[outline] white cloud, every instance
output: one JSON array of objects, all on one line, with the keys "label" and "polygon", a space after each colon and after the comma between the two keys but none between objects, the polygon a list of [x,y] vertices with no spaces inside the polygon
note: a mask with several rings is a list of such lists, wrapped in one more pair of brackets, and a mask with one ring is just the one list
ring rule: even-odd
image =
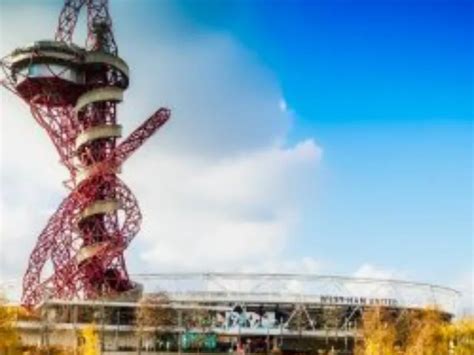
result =
[{"label": "white cloud", "polygon": [[[306,272],[319,270],[319,264],[311,259],[281,262],[289,238],[299,222],[301,200],[313,195],[321,149],[312,138],[290,144],[285,140],[293,118],[291,113],[282,109],[283,95],[274,76],[230,36],[213,33],[202,33],[192,40],[171,41],[153,32],[153,38],[136,39],[135,34],[145,30],[141,27],[130,30],[119,42],[121,53],[131,66],[132,84],[120,109],[119,118],[127,133],[162,104],[174,110],[172,120],[123,166],[123,178],[138,198],[144,217],[143,228],[127,253],[131,272],[144,272],[175,270],[243,270],[250,264],[254,270]],[[65,169],[58,164],[58,157],[51,143],[19,99],[2,89],[1,96],[1,200],[2,212],[0,250],[3,279],[21,276],[37,236],[46,223],[48,217],[67,193],[60,183],[65,177]],[[1,34],[9,33],[8,40],[1,40],[0,50],[4,55],[15,46],[30,42],[34,39],[51,37],[59,8],[34,8],[22,13],[12,7],[7,15],[2,15]],[[115,24],[120,33],[127,27],[126,18],[115,18]],[[30,25],[39,16],[43,20],[33,32]]]},{"label": "white cloud", "polygon": [[355,277],[363,278],[384,279],[396,279],[401,278],[399,274],[392,270],[387,270],[374,265],[369,263],[365,263],[358,268],[354,273]]},{"label": "white cloud", "polygon": [[300,186],[308,187],[312,174],[307,175],[317,164],[320,152],[313,141],[305,141],[290,149],[274,147],[229,159],[204,161],[184,158],[179,156],[167,157],[165,153],[151,152],[138,156],[127,168],[124,177],[133,186],[145,213],[145,220],[141,240],[144,245],[143,259],[158,269],[178,268],[208,270],[241,269],[242,263],[259,264],[280,255],[294,226],[298,221],[298,202],[303,191]]},{"label": "white cloud", "polygon": [[[192,41],[185,41],[178,43],[156,40],[152,42],[141,41],[131,42],[127,41],[121,52],[131,66],[134,79],[126,97],[127,103],[121,109],[124,124],[131,128],[130,123],[136,124],[156,109],[158,105],[166,105],[173,110],[173,120],[167,124],[166,133],[161,135],[154,143],[160,141],[160,149],[180,154],[216,157],[227,157],[231,154],[243,154],[284,142],[293,117],[287,112],[281,111],[279,104],[282,94],[277,82],[271,73],[261,66],[251,54],[231,37],[224,34],[208,34],[199,36]],[[148,80],[151,74],[157,80]],[[145,56],[142,48],[147,48]]]}]

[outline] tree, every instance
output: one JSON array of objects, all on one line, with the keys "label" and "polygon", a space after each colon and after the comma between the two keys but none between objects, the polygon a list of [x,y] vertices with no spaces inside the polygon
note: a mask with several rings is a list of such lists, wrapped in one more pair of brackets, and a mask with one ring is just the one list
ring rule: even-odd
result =
[{"label": "tree", "polygon": [[100,353],[99,348],[100,343],[99,336],[97,328],[95,324],[91,324],[84,327],[81,332],[82,338],[82,343],[80,349],[80,355],[96,355]]},{"label": "tree", "polygon": [[474,354],[474,318],[470,317],[471,318],[464,318],[457,321],[452,324],[445,327],[444,332],[444,336],[449,343],[453,351],[453,355],[469,355]]},{"label": "tree", "polygon": [[391,355],[396,354],[395,342],[396,338],[396,331],[391,314],[384,308],[377,307],[364,310],[362,317],[361,338],[356,343],[355,354],[366,355]]},{"label": "tree", "polygon": [[0,295],[0,353],[11,354],[21,353],[21,344],[20,337],[15,327],[15,324],[17,320],[19,309],[15,306],[11,306],[7,304],[7,299]]},{"label": "tree", "polygon": [[161,293],[149,294],[142,298],[140,301],[136,311],[136,321],[137,337],[139,341],[138,347],[141,348],[143,341],[148,341],[156,344],[157,339],[160,334],[168,329],[171,325],[175,324],[176,318],[176,313],[171,307],[170,300],[166,293],[160,292]]},{"label": "tree", "polygon": [[469,355],[474,354],[474,318],[459,319],[450,324],[444,313],[435,308],[405,310],[400,313],[381,308],[365,309],[362,318],[362,326],[360,330],[360,338],[356,345],[356,354],[371,355],[438,355],[442,354],[459,355]]},{"label": "tree", "polygon": [[404,353],[407,355],[428,355],[449,354],[449,342],[443,331],[447,324],[446,320],[442,319],[442,313],[437,309],[433,308],[429,308],[415,313],[410,325],[410,333],[407,339],[407,343],[404,347]]},{"label": "tree", "polygon": [[213,348],[215,342],[214,335],[210,333],[213,324],[211,315],[209,310],[197,307],[185,313],[183,321],[185,327],[187,331],[184,335],[189,347],[197,349],[199,354],[203,348]]}]

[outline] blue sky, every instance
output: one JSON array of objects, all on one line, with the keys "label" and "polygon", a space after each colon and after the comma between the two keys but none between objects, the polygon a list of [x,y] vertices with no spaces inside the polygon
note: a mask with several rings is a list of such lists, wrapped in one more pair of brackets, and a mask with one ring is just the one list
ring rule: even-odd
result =
[{"label": "blue sky", "polygon": [[[121,116],[129,130],[162,102],[173,109],[173,119],[159,134],[157,141],[123,172],[140,200],[145,217],[142,235],[134,241],[129,262],[133,271],[176,269],[239,269],[268,260],[269,264],[251,270],[356,274],[360,268],[373,270],[365,276],[399,277],[472,288],[473,253],[472,220],[473,63],[474,11],[472,1],[204,1],[110,1],[120,52],[132,67],[132,84]],[[18,148],[14,160],[2,154],[3,169],[16,174],[2,174],[3,191],[2,202],[8,201],[13,221],[31,219],[37,209],[49,209],[24,228],[24,243],[32,243],[46,218],[66,193],[60,189],[60,168],[44,178],[38,175],[35,190],[18,176],[31,176]],[[36,39],[52,37],[61,2],[55,0],[41,3],[2,1],[2,56],[13,46]],[[26,111],[15,108],[14,114],[25,116],[24,123],[4,123],[4,151],[17,143],[7,137],[25,133],[38,150],[51,144],[38,135]],[[190,263],[183,266],[179,248],[195,241],[197,233],[207,246],[199,252],[191,248]],[[11,208],[11,198],[27,188],[33,210]],[[17,277],[23,270],[5,260],[4,270]],[[57,165],[55,153],[44,148],[42,159]],[[9,96],[3,109],[9,110],[17,103]],[[4,241],[8,241],[8,231],[18,231],[5,223]],[[40,18],[35,31],[31,31],[31,18]],[[44,190],[53,201],[45,207]],[[23,31],[11,32],[22,25]]]},{"label": "blue sky", "polygon": [[176,6],[191,20],[206,29],[228,32],[252,51],[278,77],[287,105],[295,114],[289,136],[289,143],[311,135],[324,148],[324,157],[320,171],[319,196],[316,208],[304,211],[305,223],[288,253],[306,253],[310,246],[316,256],[330,259],[333,267],[345,271],[367,259],[390,268],[416,271],[417,276],[431,280],[446,280],[463,269],[467,271],[473,266],[472,225],[472,194],[473,51],[473,3],[469,1],[259,1],[253,2],[185,1]]}]

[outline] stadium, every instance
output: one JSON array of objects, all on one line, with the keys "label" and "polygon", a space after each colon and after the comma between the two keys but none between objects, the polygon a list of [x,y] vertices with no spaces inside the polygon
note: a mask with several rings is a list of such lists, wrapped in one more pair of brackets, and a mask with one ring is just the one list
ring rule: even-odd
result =
[{"label": "stadium", "polygon": [[[56,299],[48,299],[39,306],[41,316],[37,319],[25,319],[18,322],[23,344],[34,346],[79,346],[81,329],[93,323],[98,328],[103,353],[120,354],[143,352],[195,352],[224,353],[241,348],[246,353],[268,353],[272,351],[306,354],[333,352],[339,354],[352,354],[357,335],[362,313],[369,308],[382,308],[397,318],[408,312],[415,312],[435,306],[447,320],[455,314],[458,292],[449,288],[423,283],[392,280],[299,274],[193,273],[136,274],[133,278],[146,286],[142,301],[128,299],[67,301]],[[144,310],[155,317],[146,321],[139,320]]]},{"label": "stadium", "polygon": [[[123,138],[117,108],[129,84],[129,68],[127,62],[119,56],[107,0],[66,0],[60,14],[54,38],[19,47],[0,60],[3,75],[0,84],[28,105],[34,119],[49,137],[69,175],[64,184],[67,194],[38,237],[30,256],[23,279],[21,296],[9,298],[21,300],[11,308],[17,312],[12,325],[19,342],[0,346],[10,354],[9,349],[53,354],[56,348],[63,354],[91,354],[83,350],[87,333],[99,338],[92,353],[112,354],[161,353],[329,354],[352,354],[360,336],[365,314],[383,310],[385,317],[398,320],[408,315],[417,317],[430,308],[443,320],[449,321],[454,317],[459,294],[455,289],[424,283],[394,280],[306,274],[222,273],[181,273],[129,274],[125,258],[127,248],[140,230],[142,216],[137,199],[119,175],[125,162],[171,118],[171,109],[161,107]],[[84,46],[74,44],[73,35],[82,7],[87,11],[87,35]],[[0,310],[9,315],[10,308],[1,304]],[[7,328],[0,318],[0,332]]]}]

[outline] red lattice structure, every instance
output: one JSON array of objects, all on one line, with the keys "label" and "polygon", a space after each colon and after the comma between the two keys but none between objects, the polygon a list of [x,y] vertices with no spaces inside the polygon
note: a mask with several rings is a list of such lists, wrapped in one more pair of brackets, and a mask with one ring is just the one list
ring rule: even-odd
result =
[{"label": "red lattice structure", "polygon": [[[136,199],[130,190],[118,176],[122,165],[137,149],[169,119],[171,111],[162,107],[126,138],[120,141],[122,127],[117,123],[116,106],[122,99],[124,90],[128,87],[129,71],[126,62],[120,58],[112,30],[112,24],[108,9],[108,0],[66,0],[59,18],[59,22],[54,41],[40,41],[28,46],[17,49],[0,62],[5,76],[1,83],[24,100],[28,104],[35,119],[47,132],[59,154],[62,164],[69,170],[70,178],[65,185],[71,191],[50,219],[42,232],[30,257],[28,267],[24,276],[22,302],[25,306],[34,307],[46,298],[75,299],[93,299],[101,297],[132,297],[140,293],[140,287],[129,279],[123,253],[139,230],[142,217]],[[79,13],[84,6],[87,10],[87,37],[85,49],[72,44],[72,37]],[[53,267],[53,275],[43,275],[44,267],[50,260]]]}]

